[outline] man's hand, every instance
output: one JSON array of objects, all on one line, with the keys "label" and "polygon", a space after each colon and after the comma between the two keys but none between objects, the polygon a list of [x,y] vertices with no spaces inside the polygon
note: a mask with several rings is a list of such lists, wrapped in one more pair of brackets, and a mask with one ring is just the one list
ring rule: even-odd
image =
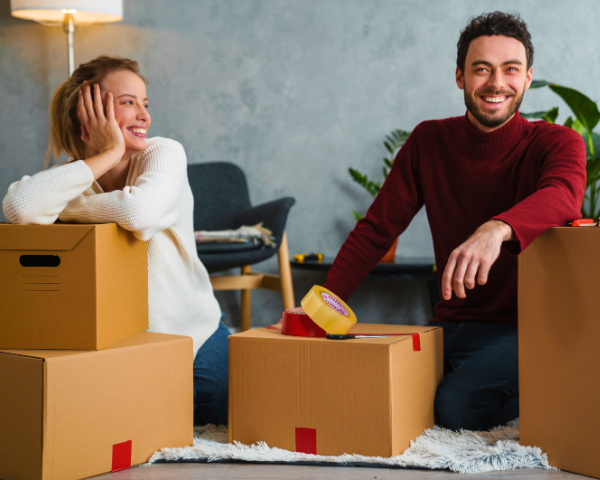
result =
[{"label": "man's hand", "polygon": [[450,300],[453,289],[459,298],[466,298],[465,288],[474,289],[476,276],[478,285],[484,285],[487,281],[490,268],[499,256],[502,242],[514,239],[512,229],[507,223],[495,220],[490,220],[477,229],[470,238],[451,253],[442,278],[442,295],[445,300]]}]

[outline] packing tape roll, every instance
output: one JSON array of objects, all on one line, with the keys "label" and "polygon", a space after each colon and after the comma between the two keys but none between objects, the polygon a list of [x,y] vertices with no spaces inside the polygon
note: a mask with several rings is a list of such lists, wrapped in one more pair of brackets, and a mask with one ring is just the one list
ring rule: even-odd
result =
[{"label": "packing tape roll", "polygon": [[326,337],[326,332],[316,324],[312,320],[306,313],[285,311],[284,310],[281,322],[281,333],[286,335],[306,337]]},{"label": "packing tape roll", "polygon": [[335,334],[347,334],[351,327],[355,325],[357,320],[355,315],[345,302],[332,292],[322,286],[314,285],[302,300],[301,304],[304,310],[311,319],[320,327],[328,333]]}]

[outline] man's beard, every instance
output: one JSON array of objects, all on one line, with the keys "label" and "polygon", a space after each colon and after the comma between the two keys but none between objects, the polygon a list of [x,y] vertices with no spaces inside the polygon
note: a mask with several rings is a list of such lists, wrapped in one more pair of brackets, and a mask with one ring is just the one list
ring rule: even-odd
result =
[{"label": "man's beard", "polygon": [[487,95],[491,96],[500,95],[510,95],[512,99],[504,115],[487,114],[482,111],[481,110],[474,97],[467,90],[466,85],[465,84],[464,95],[464,99],[467,109],[480,124],[489,128],[493,128],[501,126],[511,118],[519,108],[523,99],[525,89],[521,92],[520,96],[513,96],[512,92],[492,91],[484,91],[483,94],[477,94],[480,96]]}]

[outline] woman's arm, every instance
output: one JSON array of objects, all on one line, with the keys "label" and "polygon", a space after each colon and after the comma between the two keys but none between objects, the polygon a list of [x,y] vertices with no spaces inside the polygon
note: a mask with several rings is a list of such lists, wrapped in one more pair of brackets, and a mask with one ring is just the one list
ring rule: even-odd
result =
[{"label": "woman's arm", "polygon": [[[138,161],[139,173],[132,186],[128,186],[121,190],[89,196],[82,196],[70,201],[60,215],[60,220],[66,222],[85,222],[104,223],[115,222],[127,230],[132,231],[139,240],[147,240],[160,231],[173,226],[177,220],[182,196],[187,186],[187,164],[185,152],[181,144],[170,139],[156,138],[141,155]],[[133,163],[130,168],[134,168]]]},{"label": "woman's arm", "polygon": [[11,223],[22,224],[53,224],[68,202],[81,195],[98,178],[119,163],[125,151],[124,139],[114,116],[114,105],[111,92],[108,96],[105,114],[98,85],[94,85],[94,101],[92,97],[90,86],[86,83],[79,93],[78,116],[82,124],[82,139],[96,154],[85,160],[77,161],[66,165],[58,166],[31,176],[26,176],[11,185],[3,201],[3,212]]},{"label": "woman's arm", "polygon": [[43,225],[55,223],[59,214],[72,199],[80,195],[91,186],[94,180],[94,174],[83,161],[77,161],[69,164],[54,167],[31,176],[24,176],[21,180],[11,184],[2,203],[4,214],[9,221],[14,224],[38,224]]}]

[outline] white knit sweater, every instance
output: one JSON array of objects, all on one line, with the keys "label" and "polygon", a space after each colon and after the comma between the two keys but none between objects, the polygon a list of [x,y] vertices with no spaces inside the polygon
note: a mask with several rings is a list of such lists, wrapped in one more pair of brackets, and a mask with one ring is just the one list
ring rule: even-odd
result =
[{"label": "white knit sweater", "polygon": [[147,140],[147,149],[132,156],[125,189],[105,193],[94,179],[92,171],[83,161],[77,161],[42,171],[32,176],[26,176],[11,185],[3,202],[3,209],[8,221],[17,224],[52,224],[58,219],[63,222],[100,223],[116,223],[125,229],[133,232],[136,238],[148,242],[149,309],[149,331],[185,335],[193,338],[194,354],[217,329],[221,314],[219,305],[214,295],[207,272],[197,255],[193,229],[193,196],[188,182],[186,154],[181,144],[169,139],[155,137]]}]

